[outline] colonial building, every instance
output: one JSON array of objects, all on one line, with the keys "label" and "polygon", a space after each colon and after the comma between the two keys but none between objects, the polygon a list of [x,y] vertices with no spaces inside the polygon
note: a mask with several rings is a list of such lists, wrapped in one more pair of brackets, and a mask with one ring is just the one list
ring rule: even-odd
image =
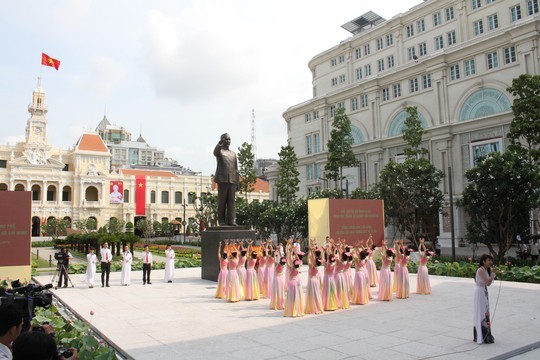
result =
[{"label": "colonial building", "polygon": [[[449,200],[449,180],[453,183],[454,196],[459,199],[466,184],[465,172],[489,152],[502,152],[508,144],[507,132],[513,117],[511,111],[512,97],[505,89],[522,73],[539,74],[539,0],[428,0],[386,21],[371,11],[342,26],[353,34],[335,46],[315,56],[308,65],[312,73],[313,98],[285,110],[289,145],[294,146],[298,158],[301,181],[299,195],[304,196],[315,190],[331,186],[325,178],[324,167],[327,160],[327,145],[336,108],[344,108],[351,121],[355,143],[353,149],[361,165],[346,171],[350,192],[357,187],[365,189],[378,181],[379,173],[388,162],[402,160],[404,143],[401,136],[408,106],[416,106],[422,123],[427,132],[424,138],[432,163],[447,175],[439,186]],[[465,216],[460,209],[454,211],[457,238],[465,237]],[[451,237],[448,217],[440,216],[440,238],[443,243]],[[269,177],[271,188],[277,176],[275,170]],[[273,187],[270,198],[278,197]]]},{"label": "colonial building", "polygon": [[[78,220],[92,218],[96,220],[98,228],[105,225],[112,217],[133,223],[145,218],[160,222],[187,221],[195,215],[195,209],[201,196],[206,193],[217,193],[211,177],[201,173],[182,171],[175,172],[158,169],[125,169],[112,167],[112,162],[114,158],[103,139],[110,135],[110,144],[129,142],[129,137],[120,131],[115,133],[105,126],[103,132],[87,132],[81,135],[73,148],[66,150],[57,149],[48,143],[48,123],[46,116],[48,111],[45,100],[45,93],[39,78],[28,109],[31,117],[27,120],[25,141],[13,145],[0,145],[0,191],[32,191],[32,236],[40,236],[40,226],[50,218],[66,219],[71,225]],[[257,187],[257,191],[250,194],[248,198],[263,200],[268,198],[268,185],[261,182]],[[141,183],[141,179],[144,184],[144,190],[137,200],[137,189]]]}]

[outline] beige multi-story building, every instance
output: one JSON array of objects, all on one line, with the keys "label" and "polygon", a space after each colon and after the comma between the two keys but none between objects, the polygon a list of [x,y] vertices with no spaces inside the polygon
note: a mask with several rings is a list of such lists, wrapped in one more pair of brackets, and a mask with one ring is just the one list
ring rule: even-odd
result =
[{"label": "beige multi-story building", "polygon": [[[408,106],[416,106],[423,125],[427,132],[424,137],[425,145],[429,150],[431,162],[447,176],[439,186],[449,200],[449,180],[452,181],[455,199],[460,197],[466,184],[465,172],[490,151],[504,151],[508,143],[507,136],[509,125],[513,118],[511,109],[512,97],[505,89],[522,73],[539,74],[539,34],[540,22],[538,0],[428,0],[386,21],[371,11],[342,26],[353,34],[335,46],[315,56],[308,64],[312,74],[313,98],[285,110],[289,145],[294,146],[299,161],[300,179],[300,197],[331,185],[325,180],[324,167],[327,160],[327,145],[336,108],[344,107],[352,123],[352,131],[355,143],[353,149],[361,165],[346,171],[350,191],[358,187],[365,189],[377,182],[381,169],[390,161],[400,161],[403,157],[404,142],[401,136]],[[456,238],[466,237],[464,228],[465,216],[460,209],[454,209]],[[440,237],[442,244],[450,239],[450,225],[447,216],[440,215]],[[275,170],[270,176],[270,198],[277,198],[274,185],[276,175]]]},{"label": "beige multi-story building", "polygon": [[[215,184],[210,176],[190,171],[182,174],[156,169],[116,169],[111,166],[112,155],[98,132],[86,132],[81,135],[73,148],[66,150],[55,148],[48,142],[48,122],[45,115],[48,111],[45,100],[45,93],[39,78],[27,111],[32,115],[27,121],[25,141],[13,145],[0,145],[0,191],[32,191],[32,236],[40,236],[41,232],[40,228],[49,218],[64,219],[73,224],[78,220],[92,218],[96,220],[98,228],[105,225],[112,217],[136,224],[139,219],[145,218],[160,222],[176,220],[180,222],[193,218],[198,201],[194,199],[206,193],[216,193]],[[136,215],[136,181],[141,176],[146,182],[145,192],[144,214]],[[268,184],[260,182],[257,187],[257,191],[248,196],[249,201],[256,199],[261,200],[268,199]]]}]

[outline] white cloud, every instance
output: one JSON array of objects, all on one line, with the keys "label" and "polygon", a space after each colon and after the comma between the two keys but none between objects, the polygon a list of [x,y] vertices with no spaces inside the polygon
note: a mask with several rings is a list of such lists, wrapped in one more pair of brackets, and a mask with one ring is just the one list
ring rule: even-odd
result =
[{"label": "white cloud", "polygon": [[80,86],[89,93],[98,94],[105,97],[109,95],[122,85],[127,76],[127,73],[124,66],[120,62],[113,58],[104,56],[95,56],[90,59],[87,69],[82,77],[76,79]]}]

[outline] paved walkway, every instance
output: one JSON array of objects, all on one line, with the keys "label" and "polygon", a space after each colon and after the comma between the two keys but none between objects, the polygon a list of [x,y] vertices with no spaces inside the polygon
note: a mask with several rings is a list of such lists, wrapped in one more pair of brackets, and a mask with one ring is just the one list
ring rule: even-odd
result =
[{"label": "paved walkway", "polygon": [[[163,270],[152,271],[152,285],[142,285],[142,271],[132,272],[132,286],[119,287],[120,273],[111,273],[111,287],[88,289],[84,283],[84,275],[73,275],[74,288],[53,290],[57,295],[116,344],[136,359],[387,359],[455,359],[464,360],[498,358],[509,358],[508,354],[539,341],[538,320],[538,304],[540,285],[497,281],[490,288],[495,344],[478,346],[472,340],[472,309],[474,282],[470,279],[431,276],[433,295],[413,295],[409,299],[386,302],[373,301],[366,305],[320,315],[307,315],[301,318],[285,318],[282,311],[269,310],[269,300],[230,303],[214,298],[216,283],[200,279],[201,268],[176,269],[176,278],[172,284],[163,282]],[[540,358],[537,350],[517,357],[523,359]],[[51,278],[41,275],[37,280],[46,283]],[[306,285],[307,267],[301,272]],[[411,284],[415,284],[415,275],[411,274]],[[90,317],[91,309],[96,313]]]}]

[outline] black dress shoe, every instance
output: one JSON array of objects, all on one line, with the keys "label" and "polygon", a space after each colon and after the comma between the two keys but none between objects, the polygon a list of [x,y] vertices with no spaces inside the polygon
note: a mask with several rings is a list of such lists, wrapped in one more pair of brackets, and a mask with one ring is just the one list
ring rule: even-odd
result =
[{"label": "black dress shoe", "polygon": [[153,284],[150,282],[148,282],[148,284]]},{"label": "black dress shoe", "polygon": [[147,282],[143,282],[143,285],[147,284],[145,283]]},{"label": "black dress shoe", "polygon": [[168,283],[172,283],[171,279],[170,281],[169,279]]},{"label": "black dress shoe", "polygon": [[106,287],[110,287],[108,283],[106,286]]}]

